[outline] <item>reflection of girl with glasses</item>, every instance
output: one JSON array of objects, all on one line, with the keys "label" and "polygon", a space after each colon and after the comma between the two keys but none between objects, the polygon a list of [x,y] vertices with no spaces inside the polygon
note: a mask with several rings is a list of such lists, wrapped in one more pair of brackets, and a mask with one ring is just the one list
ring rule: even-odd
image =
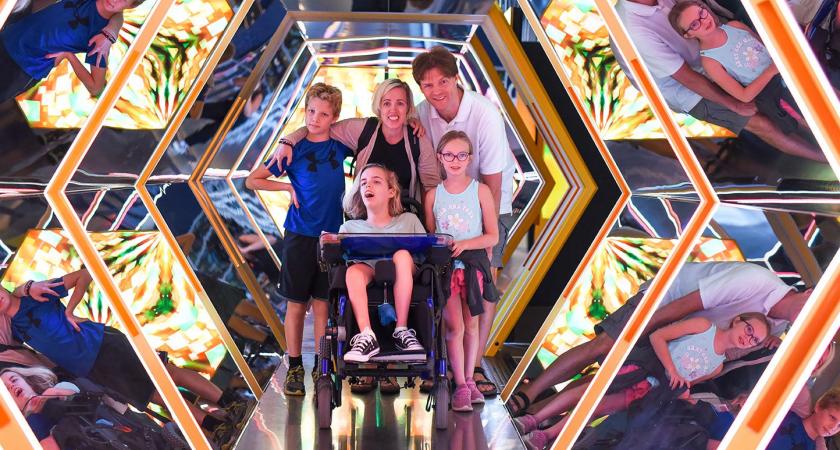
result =
[{"label": "reflection of girl with glasses", "polygon": [[[756,34],[741,22],[733,21],[720,25],[716,16],[700,0],[688,0],[676,4],[669,14],[669,21],[674,29],[688,39],[699,40],[702,66],[707,76],[733,97],[743,102],[755,102],[756,108],[765,115],[786,135],[809,128],[765,47]],[[820,150],[799,137],[801,151],[798,156],[824,161],[824,156]]]},{"label": "reflection of girl with glasses", "polygon": [[[768,337],[770,328],[768,320],[762,313],[743,313],[732,319],[730,328],[719,328],[707,319],[700,317],[679,321],[663,327],[650,334],[650,345],[637,345],[630,354],[622,368],[594,413],[593,417],[598,417],[626,409],[634,401],[645,396],[654,387],[667,382],[676,395],[681,395],[691,386],[715,377],[721,372],[727,350],[752,348],[762,343]],[[530,448],[542,448],[557,437],[565,424],[567,416],[552,426],[544,430],[539,429],[540,424],[551,417],[572,409],[580,399],[588,386],[587,382],[561,392],[550,403],[534,415],[526,415],[516,419],[514,423],[521,433],[527,433],[525,439]]]},{"label": "reflection of girl with glasses", "polygon": [[454,260],[447,280],[443,280],[444,295],[448,298],[444,312],[447,329],[446,336],[448,357],[456,388],[450,404],[453,410],[467,412],[472,411],[472,404],[484,403],[484,397],[472,377],[474,366],[479,350],[479,316],[483,311],[483,298],[493,302],[499,298],[493,285],[488,251],[498,242],[498,225],[493,197],[489,187],[470,177],[466,171],[472,157],[472,145],[466,134],[460,131],[450,131],[442,136],[437,146],[437,155],[446,173],[445,180],[434,189],[428,192],[424,204],[428,231],[450,234],[454,239],[452,256]]}]

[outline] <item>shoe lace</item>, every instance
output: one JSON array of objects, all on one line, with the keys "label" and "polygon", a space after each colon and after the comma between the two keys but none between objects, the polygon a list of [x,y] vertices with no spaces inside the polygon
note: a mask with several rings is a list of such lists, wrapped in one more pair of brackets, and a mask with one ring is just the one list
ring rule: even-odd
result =
[{"label": "shoe lace", "polygon": [[415,344],[419,345],[419,341],[416,337],[414,329],[404,329],[406,330],[401,330],[397,332],[397,338],[401,340],[404,344],[409,345],[415,345]]},{"label": "shoe lace", "polygon": [[375,339],[374,336],[370,335],[366,333],[360,333],[350,339],[350,346],[355,350],[358,346],[360,350],[370,347]]},{"label": "shoe lace", "polygon": [[305,373],[302,366],[300,366],[289,369],[289,375],[293,381],[303,381],[304,375]]}]

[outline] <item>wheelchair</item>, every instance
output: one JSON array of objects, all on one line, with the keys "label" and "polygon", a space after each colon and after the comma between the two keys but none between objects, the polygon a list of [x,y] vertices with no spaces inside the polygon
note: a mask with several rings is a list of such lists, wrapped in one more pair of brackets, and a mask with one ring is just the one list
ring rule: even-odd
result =
[{"label": "wheelchair", "polygon": [[[426,411],[433,411],[435,427],[439,429],[447,429],[450,390],[446,372],[447,357],[443,321],[443,310],[446,299],[439,294],[439,279],[444,270],[448,270],[453,237],[443,234],[324,234],[320,237],[319,258],[323,269],[328,270],[330,285],[330,304],[326,332],[319,345],[320,376],[316,383],[316,405],[319,428],[331,428],[332,409],[341,405],[342,381],[346,378],[372,376],[378,379],[386,377],[408,377],[404,388],[413,388],[415,376],[425,379],[434,378],[435,383],[426,403]],[[397,250],[406,249],[414,256],[425,258],[415,274],[413,291],[409,310],[408,327],[414,329],[425,353],[400,353],[394,348],[390,338],[395,324],[383,326],[378,319],[378,307],[385,301],[393,304],[394,267],[390,259]],[[359,332],[346,289],[345,276],[349,261],[380,260],[376,265],[375,279],[367,288],[371,326],[381,346],[380,353],[365,363],[358,364],[344,361],[344,353],[350,349],[349,341]]]}]

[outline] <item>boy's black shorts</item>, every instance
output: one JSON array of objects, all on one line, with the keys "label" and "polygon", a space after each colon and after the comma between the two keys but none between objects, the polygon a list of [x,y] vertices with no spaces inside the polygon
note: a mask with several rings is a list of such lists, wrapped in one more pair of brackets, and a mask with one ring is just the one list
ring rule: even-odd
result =
[{"label": "boy's black shorts", "polygon": [[283,242],[283,248],[281,254],[281,270],[280,277],[279,294],[290,302],[299,303],[306,303],[312,298],[320,300],[327,300],[329,285],[327,273],[321,271],[318,261],[319,238],[302,235],[286,230]]},{"label": "boy's black shorts", "polygon": [[112,327],[106,326],[104,330],[103,339],[99,352],[92,368],[87,378],[96,383],[113,390],[123,396],[125,400],[141,411],[145,410],[155,390],[155,386],[149,377],[142,363],[125,335]]},{"label": "boy's black shorts", "polygon": [[0,102],[11,99],[35,85],[36,81],[19,67],[15,61],[10,56],[2,43],[0,43],[0,67],[3,67],[0,71]]}]

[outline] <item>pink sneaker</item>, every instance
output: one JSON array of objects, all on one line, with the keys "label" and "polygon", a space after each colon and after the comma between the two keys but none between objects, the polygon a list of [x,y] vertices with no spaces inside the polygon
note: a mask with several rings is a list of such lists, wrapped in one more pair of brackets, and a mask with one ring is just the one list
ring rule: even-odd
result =
[{"label": "pink sneaker", "polygon": [[470,389],[466,385],[462,385],[457,387],[452,397],[451,402],[451,410],[458,412],[469,412],[473,411],[471,400],[471,396]]},{"label": "pink sneaker", "polygon": [[514,425],[522,436],[538,428],[538,423],[536,419],[533,415],[528,414],[514,419],[513,421]]},{"label": "pink sneaker", "polygon": [[527,434],[523,439],[525,443],[528,450],[543,450],[549,443],[548,436],[544,432],[539,430],[535,430]]},{"label": "pink sneaker", "polygon": [[485,401],[484,396],[478,388],[475,382],[472,378],[466,379],[466,385],[469,389],[471,398],[471,404],[483,404]]}]

